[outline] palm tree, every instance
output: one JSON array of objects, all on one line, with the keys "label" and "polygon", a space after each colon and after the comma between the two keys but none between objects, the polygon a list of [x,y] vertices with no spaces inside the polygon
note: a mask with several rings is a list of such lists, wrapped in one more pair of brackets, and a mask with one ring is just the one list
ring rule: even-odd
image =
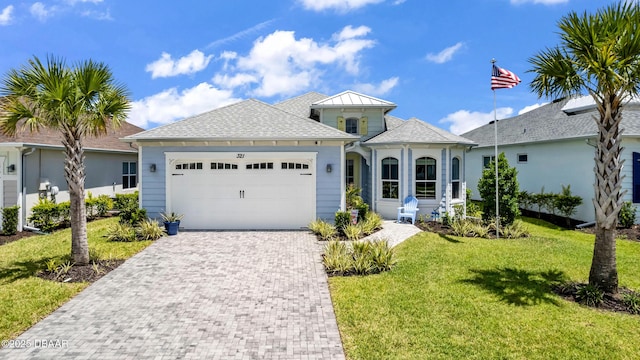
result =
[{"label": "palm tree", "polygon": [[5,97],[1,105],[0,131],[11,136],[25,128],[32,132],[36,132],[41,128],[50,128],[61,132],[65,155],[64,170],[70,196],[70,209],[72,236],[71,254],[75,265],[83,265],[89,263],[89,255],[86,228],[86,212],[84,194],[85,171],[83,141],[85,137],[104,135],[109,127],[118,127],[125,118],[130,106],[125,87],[116,83],[110,70],[105,64],[89,60],[79,63],[72,68],[68,68],[63,60],[49,56],[45,65],[36,57],[28,61],[28,65],[18,69],[11,69],[3,79],[0,92]]},{"label": "palm tree", "polygon": [[617,292],[618,284],[615,233],[617,217],[623,203],[622,178],[620,173],[623,163],[620,158],[622,148],[620,143],[623,130],[620,126],[623,106],[634,96],[639,94],[640,66],[640,6],[635,2],[625,1],[599,10],[594,14],[572,12],[562,18],[558,24],[561,41],[560,45],[540,52],[528,61],[534,66],[530,72],[536,73],[530,87],[540,97],[544,96],[552,98],[588,93],[595,102],[598,113],[594,118],[598,128],[598,141],[595,153],[595,197],[593,201],[596,218],[596,237],[589,279],[589,283],[611,293]]}]

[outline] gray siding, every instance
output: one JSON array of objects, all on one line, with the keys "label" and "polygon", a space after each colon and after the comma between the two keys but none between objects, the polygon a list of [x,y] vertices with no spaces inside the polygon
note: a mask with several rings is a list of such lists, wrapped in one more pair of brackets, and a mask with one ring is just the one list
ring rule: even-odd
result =
[{"label": "gray siding", "polygon": [[17,204],[17,180],[3,180],[3,202],[2,207],[8,207],[13,206]]},{"label": "gray siding", "polygon": [[[41,180],[48,180],[52,186],[57,186],[62,192],[68,189],[64,175],[64,153],[60,150],[46,150],[40,149],[25,158],[25,169],[27,176],[25,183],[27,194],[37,194]],[[137,161],[137,154],[90,152],[85,152],[85,163],[86,171],[85,188],[88,189],[112,185],[113,183],[122,185],[122,162],[129,161]]]},{"label": "gray siding", "polygon": [[[340,170],[341,148],[337,147],[310,146],[290,147],[219,147],[193,146],[189,147],[171,146],[160,147],[150,146],[143,146],[141,151],[142,159],[139,167],[142,178],[142,182],[139,188],[141,196],[141,206],[147,209],[149,217],[159,217],[159,213],[164,211],[166,206],[166,181],[165,152],[300,152],[317,152],[316,173],[316,217],[333,221],[335,212],[340,209],[341,203],[340,183],[343,176]],[[326,164],[331,164],[334,170],[330,173],[326,172]],[[150,164],[156,164],[156,172],[149,172]]]}]

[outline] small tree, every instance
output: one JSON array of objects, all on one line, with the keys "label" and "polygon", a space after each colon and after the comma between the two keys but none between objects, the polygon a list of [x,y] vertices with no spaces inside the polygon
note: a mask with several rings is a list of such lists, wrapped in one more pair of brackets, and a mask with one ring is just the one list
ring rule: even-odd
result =
[{"label": "small tree", "polygon": [[570,185],[566,186],[562,185],[562,193],[557,195],[554,200],[555,206],[561,214],[565,216],[567,224],[567,226],[570,226],[570,216],[576,212],[577,207],[581,205],[583,201],[581,197],[572,195]]},{"label": "small tree", "polygon": [[[515,168],[510,167],[503,152],[498,157],[498,188],[500,219],[501,224],[506,226],[512,224],[517,216],[520,215],[519,206],[519,187],[517,179],[517,172]],[[482,198],[483,220],[488,221],[496,217],[496,211],[495,207],[496,201],[496,186],[495,163],[492,161],[488,168],[484,170],[478,185],[478,190]]]}]

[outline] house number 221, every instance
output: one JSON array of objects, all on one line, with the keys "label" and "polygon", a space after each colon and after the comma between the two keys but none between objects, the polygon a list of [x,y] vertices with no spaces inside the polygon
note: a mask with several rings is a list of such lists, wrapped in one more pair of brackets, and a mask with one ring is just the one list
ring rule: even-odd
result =
[{"label": "house number 221", "polygon": [[245,157],[245,154],[241,153],[238,153],[237,156],[238,159],[241,159]]}]

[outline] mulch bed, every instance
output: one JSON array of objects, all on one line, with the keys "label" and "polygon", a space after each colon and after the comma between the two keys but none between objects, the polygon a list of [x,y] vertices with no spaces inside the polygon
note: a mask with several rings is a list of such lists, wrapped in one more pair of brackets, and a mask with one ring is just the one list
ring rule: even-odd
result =
[{"label": "mulch bed", "polygon": [[0,235],[0,245],[2,245],[6,244],[28,237],[37,235],[39,234],[27,231],[21,231],[23,232],[19,232],[14,235]]},{"label": "mulch bed", "polygon": [[[619,292],[615,294],[604,293],[604,297],[603,302],[594,308],[603,310],[631,314],[637,314],[624,303],[623,298],[625,294],[635,294],[640,297],[640,293],[624,288],[619,288]],[[587,284],[573,283],[563,284],[552,287],[553,292],[568,301],[580,303],[577,294],[579,288]]]},{"label": "mulch bed", "polygon": [[101,260],[91,261],[91,264],[80,266],[73,265],[66,272],[59,266],[57,271],[50,271],[44,270],[39,272],[37,276],[43,279],[48,280],[66,283],[67,282],[88,282],[92,283],[99,279],[122,264],[126,260],[117,259],[113,260]]}]

